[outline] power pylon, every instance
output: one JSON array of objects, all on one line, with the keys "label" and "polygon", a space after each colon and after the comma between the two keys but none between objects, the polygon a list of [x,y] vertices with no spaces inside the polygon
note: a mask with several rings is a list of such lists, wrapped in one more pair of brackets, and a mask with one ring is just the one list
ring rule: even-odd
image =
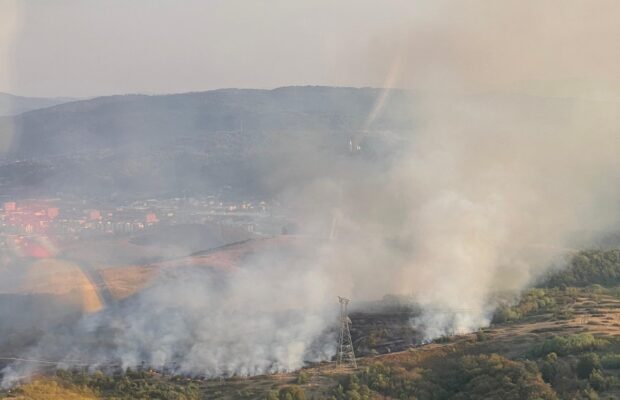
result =
[{"label": "power pylon", "polygon": [[339,296],[340,310],[340,331],[338,353],[337,364],[340,368],[347,364],[351,365],[355,370],[357,367],[351,335],[349,326],[351,322],[350,318],[348,317],[347,308],[350,299]]}]

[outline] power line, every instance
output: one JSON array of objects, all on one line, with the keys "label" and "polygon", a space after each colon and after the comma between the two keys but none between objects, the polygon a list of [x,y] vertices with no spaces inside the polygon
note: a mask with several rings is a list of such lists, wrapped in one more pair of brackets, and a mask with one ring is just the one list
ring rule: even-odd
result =
[{"label": "power line", "polygon": [[88,366],[89,364],[82,361],[76,360],[64,360],[56,361],[46,360],[30,359],[15,357],[0,357],[0,360],[9,361],[14,361],[34,363],[50,365],[57,365],[63,363],[68,363],[73,365]]}]

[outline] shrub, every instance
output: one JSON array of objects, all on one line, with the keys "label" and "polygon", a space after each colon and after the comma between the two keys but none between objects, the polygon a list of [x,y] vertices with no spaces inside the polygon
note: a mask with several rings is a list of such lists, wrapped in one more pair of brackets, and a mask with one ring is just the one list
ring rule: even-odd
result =
[{"label": "shrub", "polygon": [[476,341],[480,342],[488,340],[490,336],[489,334],[483,331],[477,331],[476,334]]},{"label": "shrub", "polygon": [[607,354],[602,357],[601,361],[601,365],[606,369],[620,369],[620,354]]},{"label": "shrub", "polygon": [[305,393],[303,389],[297,386],[287,386],[280,389],[277,397],[281,400],[305,400],[306,398]]},{"label": "shrub", "polygon": [[590,400],[599,400],[599,397],[596,391],[592,388],[588,388],[584,390],[584,393],[585,399]]},{"label": "shrub", "polygon": [[305,384],[309,382],[309,378],[310,378],[307,372],[302,370],[299,371],[297,378],[297,383],[300,384]]},{"label": "shrub", "polygon": [[551,352],[546,356],[544,361],[541,366],[541,374],[544,381],[548,383],[552,383],[556,377],[558,368],[557,363],[557,357],[556,353]]},{"label": "shrub", "polygon": [[609,344],[606,340],[594,338],[591,334],[585,333],[566,336],[555,336],[546,340],[541,345],[537,346],[531,351],[534,356],[542,356],[553,352],[560,356],[583,353],[583,352],[601,349]]},{"label": "shrub", "polygon": [[609,389],[609,383],[602,373],[599,369],[595,369],[589,374],[588,380],[592,388],[598,391],[603,391]]},{"label": "shrub", "polygon": [[577,376],[582,379],[588,378],[592,373],[596,368],[596,370],[601,368],[601,364],[600,359],[598,355],[594,353],[590,353],[584,355],[580,357],[576,367]]},{"label": "shrub", "polygon": [[542,313],[555,312],[557,311],[557,306],[555,298],[549,295],[548,290],[537,288],[524,293],[519,303],[513,306],[502,306],[497,309],[492,319],[494,323],[499,323],[516,321],[528,316]]},{"label": "shrub", "polygon": [[608,250],[592,250],[582,251],[574,255],[569,261],[567,266],[563,270],[555,272],[547,277],[545,284],[548,287],[566,287],[570,286],[585,287],[591,285],[591,290],[595,293],[601,290],[600,286],[608,287],[620,284],[620,249],[612,249]]},{"label": "shrub", "polygon": [[437,368],[424,370],[418,369],[410,371],[400,368],[388,367],[380,363],[374,364],[363,371],[359,376],[359,381],[346,382],[335,390],[337,400],[345,400],[350,388],[356,387],[361,399],[365,399],[363,392],[366,386],[382,395],[394,398],[421,399],[429,398],[438,399],[500,399],[504,400],[539,399],[556,399],[555,392],[540,379],[536,365],[529,362],[512,361],[496,354],[488,355],[466,356],[445,359]]},{"label": "shrub", "polygon": [[265,400],[279,400],[278,393],[277,391],[273,391],[273,390],[268,392],[265,398]]}]

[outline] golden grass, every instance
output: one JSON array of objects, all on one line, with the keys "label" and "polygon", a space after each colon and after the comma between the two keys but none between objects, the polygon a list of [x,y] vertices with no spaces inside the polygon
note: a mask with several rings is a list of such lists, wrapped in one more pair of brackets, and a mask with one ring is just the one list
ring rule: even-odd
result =
[{"label": "golden grass", "polygon": [[91,390],[87,388],[67,388],[60,385],[55,380],[43,379],[38,379],[30,383],[20,386],[18,390],[9,397],[4,397],[6,398],[26,400],[94,400],[98,399],[95,393]]},{"label": "golden grass", "polygon": [[51,294],[65,297],[72,302],[77,302],[83,311],[88,312],[95,312],[103,309],[103,302],[100,296],[97,288],[83,272],[78,265],[68,261],[56,259],[41,259],[26,267],[26,271],[21,286],[16,290],[20,293],[33,294]]}]

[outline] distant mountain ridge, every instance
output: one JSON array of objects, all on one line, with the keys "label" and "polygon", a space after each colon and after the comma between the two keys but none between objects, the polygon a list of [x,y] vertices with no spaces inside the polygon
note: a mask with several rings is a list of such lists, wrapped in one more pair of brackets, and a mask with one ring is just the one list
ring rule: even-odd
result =
[{"label": "distant mountain ridge", "polygon": [[0,92],[0,116],[6,116],[15,115],[34,110],[48,107],[76,100],[77,99],[60,97],[58,98],[50,98],[28,97],[14,95],[6,93]]},{"label": "distant mountain ridge", "polygon": [[[64,103],[12,116],[0,117],[0,194],[7,196],[61,195],[65,193],[103,198],[186,195],[227,191],[243,196],[269,196],[324,179],[366,179],[370,171],[384,171],[427,121],[423,95],[408,90],[392,89],[305,86],[271,89],[229,89],[166,95],[116,95]],[[452,110],[491,109],[510,110],[510,117],[547,125],[560,124],[578,110],[598,113],[605,118],[616,113],[620,103],[514,93],[491,93],[448,98],[439,118],[451,118]]]},{"label": "distant mountain ridge", "polygon": [[[81,152],[129,145],[160,144],[169,142],[171,138],[203,138],[214,135],[224,136],[237,132],[246,133],[285,130],[355,130],[366,129],[363,125],[381,91],[377,89],[365,89],[318,87],[287,87],[271,90],[239,89],[226,89],[203,92],[165,95],[128,95],[108,96],[62,104],[26,115],[14,116],[10,121],[15,139],[9,152],[22,158],[43,157],[77,151]],[[389,105],[387,119],[393,120],[395,107]],[[394,91],[398,95],[395,103],[402,99],[406,92]],[[0,119],[0,128],[6,128],[3,123]]]},{"label": "distant mountain ridge", "polygon": [[369,122],[370,116],[384,90],[369,88],[308,87],[287,87],[270,90],[242,89],[226,89],[203,92],[163,95],[118,95],[71,102],[0,119],[0,149],[5,160],[0,167],[0,189],[62,192],[79,188],[80,193],[177,193],[181,191],[213,191],[223,187],[243,188],[254,193],[266,184],[277,186],[270,177],[283,175],[287,179],[300,179],[310,170],[334,168],[351,149],[351,140],[361,135],[378,143],[364,148],[384,151],[381,139],[372,138],[362,131],[387,132],[409,131],[412,125],[410,107],[412,93],[400,90],[391,90],[382,112]]}]

